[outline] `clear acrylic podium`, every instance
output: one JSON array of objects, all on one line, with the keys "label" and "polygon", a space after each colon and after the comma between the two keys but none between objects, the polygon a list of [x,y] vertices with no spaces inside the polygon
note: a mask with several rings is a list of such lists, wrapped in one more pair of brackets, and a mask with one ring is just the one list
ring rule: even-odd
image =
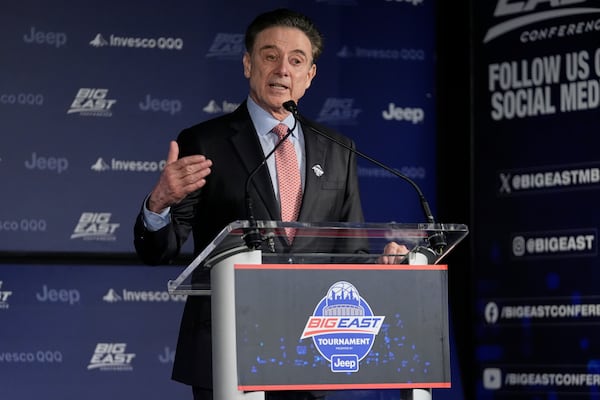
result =
[{"label": "clear acrylic podium", "polygon": [[[215,400],[263,400],[268,390],[308,390],[313,391],[379,389],[400,389],[402,399],[431,400],[431,388],[450,388],[450,365],[448,331],[447,268],[442,261],[469,232],[464,224],[287,223],[276,221],[235,221],[226,226],[215,238],[175,279],[168,282],[169,293],[212,296],[213,386]],[[401,256],[383,254],[385,246],[391,241],[408,246],[410,253]],[[210,268],[210,286],[195,283],[194,274]],[[287,245],[286,234],[294,233],[293,246]],[[381,264],[384,257],[393,257],[394,264]]]}]

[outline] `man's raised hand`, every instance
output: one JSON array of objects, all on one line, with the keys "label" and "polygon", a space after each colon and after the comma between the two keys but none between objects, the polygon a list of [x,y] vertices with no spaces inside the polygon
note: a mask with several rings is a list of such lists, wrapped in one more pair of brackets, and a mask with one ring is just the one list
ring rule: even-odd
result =
[{"label": "man's raised hand", "polygon": [[208,159],[203,155],[193,155],[179,158],[179,148],[176,141],[171,141],[165,167],[162,172],[159,179],[148,200],[148,210],[159,213],[166,208],[178,203],[182,200],[189,194],[203,187],[206,183],[206,178],[211,172],[212,161]]}]

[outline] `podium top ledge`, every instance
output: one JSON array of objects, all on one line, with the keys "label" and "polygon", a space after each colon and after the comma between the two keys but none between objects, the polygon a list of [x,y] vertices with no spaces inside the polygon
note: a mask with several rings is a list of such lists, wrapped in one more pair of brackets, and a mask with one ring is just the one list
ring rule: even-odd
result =
[{"label": "podium top ledge", "polygon": [[192,288],[192,273],[198,268],[204,269],[211,268],[225,258],[241,252],[260,251],[262,264],[328,264],[333,263],[350,264],[378,264],[383,256],[389,256],[384,253],[387,243],[395,242],[406,246],[410,251],[405,257],[396,257],[398,263],[413,264],[438,264],[468,233],[468,228],[465,224],[427,223],[339,223],[321,222],[317,223],[270,221],[262,220],[258,221],[236,220],[224,227],[211,243],[206,246],[175,280],[169,281],[168,288],[171,293],[181,293],[190,290],[195,291],[199,288]]}]

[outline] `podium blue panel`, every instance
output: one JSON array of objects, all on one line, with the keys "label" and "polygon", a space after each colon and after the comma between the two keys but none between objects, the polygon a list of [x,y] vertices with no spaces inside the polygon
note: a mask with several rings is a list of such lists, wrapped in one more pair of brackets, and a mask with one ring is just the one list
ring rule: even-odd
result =
[{"label": "podium blue panel", "polygon": [[445,266],[375,268],[371,265],[294,265],[236,266],[236,312],[239,386],[245,388],[258,388],[272,390],[283,387],[290,389],[371,389],[442,388],[450,386],[450,370],[446,270]]}]

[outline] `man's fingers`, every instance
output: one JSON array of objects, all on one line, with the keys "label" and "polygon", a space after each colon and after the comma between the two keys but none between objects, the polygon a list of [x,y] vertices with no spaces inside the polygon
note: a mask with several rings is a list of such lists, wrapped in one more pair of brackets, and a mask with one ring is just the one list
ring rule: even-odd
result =
[{"label": "man's fingers", "polygon": [[212,161],[207,159],[203,156],[199,155],[195,155],[181,158],[177,162],[170,165],[169,171],[164,170],[165,180],[174,196],[181,198],[205,185],[207,177],[211,172]]},{"label": "man's fingers", "polygon": [[169,164],[173,163],[173,162],[177,161],[179,154],[179,150],[178,143],[175,141],[171,141],[167,158],[166,163]]},{"label": "man's fingers", "polygon": [[[193,169],[189,166],[181,175],[179,179],[186,186],[190,185],[194,185],[198,182],[205,179],[211,172],[210,168],[206,167],[199,168],[195,167]],[[200,185],[204,185],[201,182]]]},{"label": "man's fingers", "polygon": [[210,168],[212,165],[212,160],[207,160],[204,156],[198,155],[193,156],[184,157],[178,160],[176,164],[171,164],[171,170],[182,179],[189,179],[194,180],[199,178],[203,178],[211,173]]},{"label": "man's fingers", "polygon": [[383,264],[394,264],[401,263],[404,259],[409,250],[405,245],[400,245],[394,242],[389,242],[385,247],[383,252],[384,256],[380,257],[380,262]]}]

